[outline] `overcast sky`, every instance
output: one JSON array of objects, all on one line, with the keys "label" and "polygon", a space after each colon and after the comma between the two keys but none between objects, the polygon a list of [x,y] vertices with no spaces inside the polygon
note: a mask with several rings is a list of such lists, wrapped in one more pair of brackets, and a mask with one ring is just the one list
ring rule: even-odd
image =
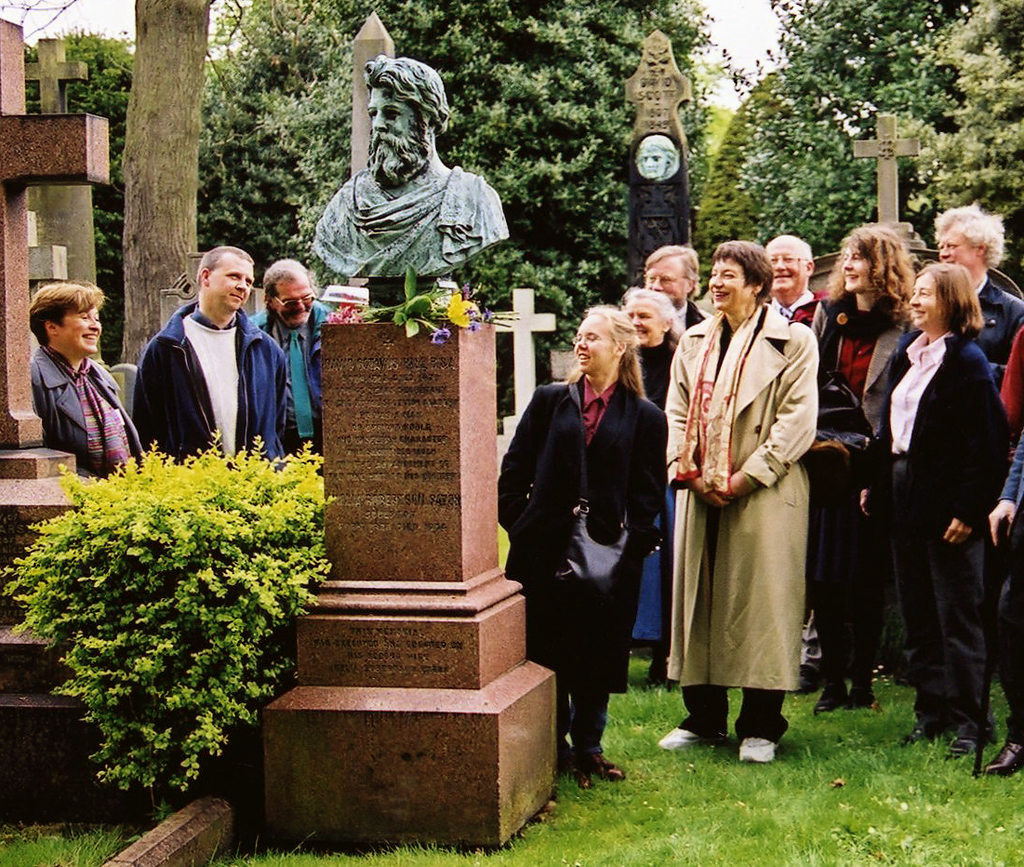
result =
[{"label": "overcast sky", "polygon": [[[766,60],[768,51],[776,44],[778,24],[768,0],[703,0],[713,19],[711,34],[714,45],[729,52],[734,62],[746,71],[753,72],[757,62]],[[77,0],[54,21],[53,7],[62,5],[61,0],[37,0],[37,10],[24,19],[25,38],[33,42],[41,36],[53,37],[75,30],[104,33],[114,36],[134,36],[134,0]],[[21,24],[23,15],[0,0],[0,15]],[[738,102],[734,94],[723,92],[718,94],[718,101],[733,106]]]}]

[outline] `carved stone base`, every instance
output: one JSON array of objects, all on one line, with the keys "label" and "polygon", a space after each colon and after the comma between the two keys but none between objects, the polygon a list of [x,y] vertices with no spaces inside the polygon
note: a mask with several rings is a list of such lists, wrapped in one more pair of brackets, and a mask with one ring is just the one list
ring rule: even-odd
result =
[{"label": "carved stone base", "polygon": [[274,839],[356,843],[411,842],[475,846],[501,846],[546,803],[552,791],[555,767],[555,687],[552,673],[526,661],[479,690],[348,687],[297,687],[263,711],[267,831]]}]

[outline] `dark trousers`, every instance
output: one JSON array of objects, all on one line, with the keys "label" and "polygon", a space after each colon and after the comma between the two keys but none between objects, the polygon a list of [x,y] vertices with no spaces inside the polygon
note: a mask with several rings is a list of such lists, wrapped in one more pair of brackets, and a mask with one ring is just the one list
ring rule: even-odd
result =
[{"label": "dark trousers", "polygon": [[1007,719],[1007,740],[1016,743],[1024,743],[1024,515],[1020,509],[1014,521],[1010,534],[1011,564],[1009,578],[1003,587],[999,601],[998,623],[999,627],[999,666],[1002,685],[1009,707],[1009,715]]},{"label": "dark trousers", "polygon": [[[908,681],[916,688],[915,711],[918,725],[933,736],[953,727],[959,737],[978,737],[978,722],[981,712],[985,662],[985,646],[982,612],[984,589],[984,528],[977,528],[966,542],[956,545],[937,539],[906,539],[895,533],[892,546],[898,604],[904,625]],[[905,490],[905,462],[897,461],[893,469],[894,502],[899,515],[901,490]]]},{"label": "dark trousers", "polygon": [[[587,688],[570,691],[562,687],[556,679],[556,703],[557,707],[556,720],[557,744],[559,755],[563,757],[569,755],[572,749],[578,754],[602,754],[601,740],[607,721],[607,711],[609,700],[609,691]],[[572,748],[568,745],[567,737],[571,737]]]},{"label": "dark trousers", "polygon": [[872,682],[872,674],[883,621],[884,588],[879,580],[870,580],[859,586],[809,582],[808,588],[821,648],[821,673],[827,685],[843,683],[848,674],[854,687],[869,688]]},{"label": "dark trousers", "polygon": [[[743,697],[740,714],[735,723],[736,735],[741,740],[753,737],[762,738],[777,743],[788,727],[788,723],[781,713],[785,692],[780,690],[771,690],[743,688]],[[724,737],[728,729],[728,703],[727,686],[701,685],[683,686],[682,691],[684,704],[689,715],[681,724],[682,728],[707,738]]]}]

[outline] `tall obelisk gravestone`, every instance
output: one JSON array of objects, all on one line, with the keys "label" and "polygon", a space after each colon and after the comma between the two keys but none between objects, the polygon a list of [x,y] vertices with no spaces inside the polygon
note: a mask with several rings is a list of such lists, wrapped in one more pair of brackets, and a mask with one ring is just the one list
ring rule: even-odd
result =
[{"label": "tall obelisk gravestone", "polygon": [[[96,264],[91,185],[59,185],[46,183],[29,187],[29,208],[37,214],[38,243],[43,246],[62,245],[66,248],[68,276],[73,279],[96,282]],[[66,61],[63,42],[59,39],[40,39],[38,45],[38,61],[25,66],[26,81],[39,81],[41,113],[45,115],[64,114],[68,111],[66,94],[67,82],[88,79],[88,67],[81,61]]]},{"label": "tall obelisk gravestone", "polygon": [[650,253],[664,245],[690,243],[690,212],[686,139],[678,113],[680,102],[691,100],[691,84],[677,68],[668,36],[656,29],[645,40],[640,63],[635,73],[626,81],[626,96],[637,109],[629,155],[629,215],[628,280],[630,284],[642,283],[643,263]]},{"label": "tall obelisk gravestone", "polygon": [[[21,27],[0,20],[0,296],[0,566],[18,556],[31,536],[29,525],[68,508],[58,483],[57,466],[62,463],[74,469],[74,456],[42,448],[41,422],[32,411],[29,366],[28,300],[29,290],[26,188],[31,183],[108,183],[107,120],[89,115],[25,115],[24,59]],[[76,701],[44,693],[53,683],[39,683],[55,673],[42,644],[25,635],[13,636],[6,626],[21,619],[7,599],[0,613],[0,814],[8,821],[103,820],[104,796],[95,785],[95,769],[87,758],[95,746],[81,721],[82,710]]]}]

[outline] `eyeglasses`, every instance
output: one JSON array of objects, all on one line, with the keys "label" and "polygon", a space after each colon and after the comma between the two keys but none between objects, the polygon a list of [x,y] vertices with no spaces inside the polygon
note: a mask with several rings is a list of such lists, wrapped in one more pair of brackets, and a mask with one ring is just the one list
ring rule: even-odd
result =
[{"label": "eyeglasses", "polygon": [[804,260],[802,258],[787,254],[778,254],[769,256],[769,261],[772,266],[778,265],[780,264],[789,267],[795,266],[795,265]]},{"label": "eyeglasses", "polygon": [[284,310],[293,311],[298,311],[304,309],[310,309],[315,299],[315,295],[310,294],[301,298],[284,300],[276,297],[273,300],[277,302]]}]

